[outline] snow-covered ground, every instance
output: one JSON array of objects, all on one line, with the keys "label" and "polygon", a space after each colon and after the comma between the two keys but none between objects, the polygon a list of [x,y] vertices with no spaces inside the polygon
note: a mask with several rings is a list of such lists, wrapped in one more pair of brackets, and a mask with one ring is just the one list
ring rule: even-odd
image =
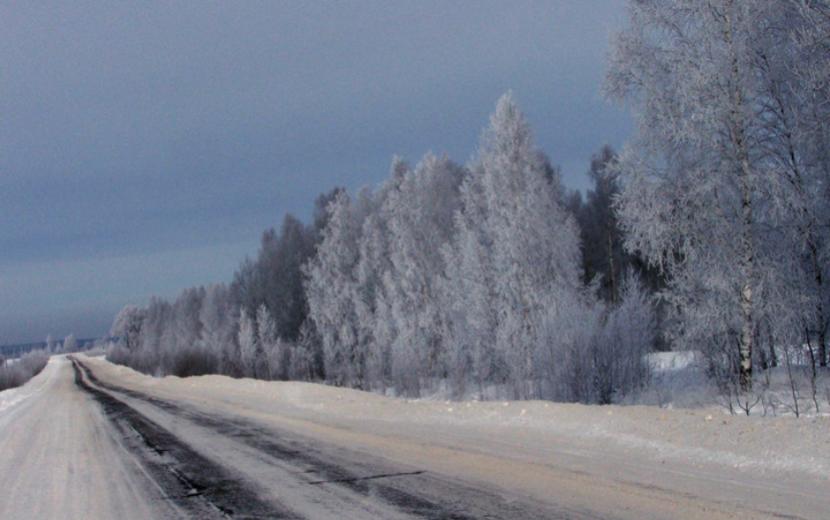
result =
[{"label": "snow-covered ground", "polygon": [[689,369],[698,366],[702,363],[702,358],[699,352],[693,351],[675,351],[670,352],[657,352],[648,354],[646,358],[649,365],[652,371],[658,373],[674,372]]},{"label": "snow-covered ground", "polygon": [[[753,390],[747,400],[753,405],[750,411],[752,415],[769,416],[795,416],[797,410],[799,415],[807,417],[830,416],[830,370],[818,368],[814,384],[805,345],[802,349],[790,349],[790,368],[786,367],[783,349],[778,352],[779,366],[765,370],[756,366]],[[651,382],[643,392],[630,396],[626,400],[627,404],[645,404],[668,408],[698,409],[703,408],[714,408],[721,413],[730,413],[728,396],[718,390],[710,379],[706,378],[704,359],[700,353],[691,351],[651,353],[647,356],[652,372]],[[736,405],[733,397],[733,412],[744,413]],[[812,391],[815,385],[815,397]]]},{"label": "snow-covered ground", "polygon": [[[398,399],[359,391],[301,382],[268,382],[219,376],[152,378],[99,359],[88,362],[97,374],[107,381],[172,399],[286,426],[333,443],[342,443],[412,464],[423,464],[416,450],[399,448],[413,443],[458,454],[481,453],[501,459],[500,475],[482,475],[478,469],[452,464],[452,460],[432,462],[442,471],[451,472],[499,483],[525,481],[521,474],[527,463],[635,481],[641,486],[651,486],[741,503],[764,503],[765,509],[808,512],[815,506],[830,509],[830,498],[825,491],[830,485],[830,419],[822,417],[806,418],[729,416],[717,405],[692,409],[669,409],[650,406],[593,406],[532,401],[462,402]],[[799,505],[776,506],[774,496],[783,501],[791,491],[801,496]],[[667,365],[681,368],[682,360],[673,359]]]},{"label": "snow-covered ground", "polygon": [[[384,518],[410,518],[401,502],[389,502],[389,485],[415,494],[416,501],[447,505],[477,517],[494,506],[495,518],[515,518],[513,507],[534,513],[522,518],[765,518],[769,517],[826,518],[830,507],[830,418],[759,417],[729,416],[718,405],[686,410],[647,406],[592,406],[531,401],[478,401],[410,400],[309,383],[260,381],[219,376],[153,378],[95,357],[77,356],[95,377],[85,383],[121,401],[186,446],[247,487],[307,518],[366,518],[369,510]],[[153,518],[194,501],[187,495],[176,495],[154,481],[134,447],[144,434],[123,436],[131,427],[116,427],[127,415],[101,407],[104,401],[75,381],[71,364],[62,356],[55,356],[44,371],[21,388],[0,395],[0,457],[9,463],[0,467],[0,513],[1,517]],[[322,486],[331,463],[351,476]],[[364,490],[336,482],[377,478]],[[165,466],[171,463],[169,451],[149,452]],[[465,507],[480,507],[475,514]]]},{"label": "snow-covered ground", "polygon": [[[471,426],[478,429],[495,428],[512,428],[543,435],[548,433],[613,444],[625,449],[641,449],[649,456],[656,459],[708,461],[754,471],[784,469],[830,477],[830,420],[822,417],[797,420],[793,417],[729,416],[725,408],[717,403],[692,409],[667,409],[651,406],[602,406],[529,401],[437,401],[433,399],[410,399],[392,398],[355,390],[301,382],[269,382],[220,376],[150,378],[125,367],[112,365],[98,358],[92,366],[104,368],[114,381],[150,388],[172,396],[207,396],[224,402],[251,405],[266,410],[283,405],[328,420],[442,427]],[[691,355],[663,357],[673,370],[688,369]]]},{"label": "snow-covered ground", "polygon": [[96,519],[167,518],[158,499],[137,489],[135,467],[123,458],[119,440],[110,435],[107,423],[100,409],[90,406],[90,400],[76,389],[72,370],[65,356],[57,355],[51,357],[46,367],[23,386],[0,392],[0,510],[0,519]]}]

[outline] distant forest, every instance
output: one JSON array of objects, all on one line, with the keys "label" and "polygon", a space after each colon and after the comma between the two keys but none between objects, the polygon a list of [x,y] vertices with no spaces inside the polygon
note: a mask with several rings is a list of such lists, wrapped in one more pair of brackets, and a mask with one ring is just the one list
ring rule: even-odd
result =
[{"label": "distant forest", "polygon": [[[0,356],[7,358],[12,358],[19,357],[26,353],[38,350],[45,350],[51,352],[62,351],[64,340],[55,340],[47,339],[47,341],[15,344],[0,345]],[[85,348],[99,342],[103,343],[101,338],[84,338],[75,340],[77,348]]]}]

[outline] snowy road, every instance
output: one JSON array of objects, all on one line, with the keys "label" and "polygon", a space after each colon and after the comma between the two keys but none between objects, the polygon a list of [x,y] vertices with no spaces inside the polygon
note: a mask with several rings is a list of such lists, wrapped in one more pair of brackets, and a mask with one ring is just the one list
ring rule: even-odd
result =
[{"label": "snowy road", "polygon": [[[643,455],[643,449],[598,442],[589,436],[539,429],[502,418],[491,403],[459,420],[459,411],[436,402],[413,403],[402,415],[399,408],[408,403],[369,394],[299,383],[269,383],[220,377],[152,379],[83,355],[74,362],[57,356],[31,383],[0,400],[0,518],[295,518],[827,518],[830,507],[827,478],[808,471],[760,469],[750,472],[724,464]],[[536,411],[527,407],[519,415]]]}]

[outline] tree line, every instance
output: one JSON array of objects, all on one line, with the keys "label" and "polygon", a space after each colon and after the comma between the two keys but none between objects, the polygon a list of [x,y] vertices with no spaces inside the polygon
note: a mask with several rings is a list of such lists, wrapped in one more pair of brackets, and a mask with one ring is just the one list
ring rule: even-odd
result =
[{"label": "tree line", "polygon": [[309,225],[288,214],[279,231],[267,230],[256,258],[244,261],[230,283],[184,290],[173,302],[155,298],[145,307],[126,306],[117,316],[111,333],[121,339],[109,358],[149,373],[186,375],[212,373],[275,379],[319,380],[358,388],[416,396],[445,386],[456,396],[534,398],[609,403],[648,384],[647,351],[672,347],[703,351],[709,373],[725,391],[738,398],[751,390],[755,364],[764,368],[789,361],[790,349],[807,345],[814,373],[825,366],[830,292],[827,288],[830,217],[830,9],[825,1],[644,1],[630,2],[628,26],[615,38],[606,87],[608,95],[634,108],[637,133],[619,154],[606,146],[593,157],[589,173],[593,186],[585,195],[564,189],[558,170],[535,145],[529,125],[510,92],[500,99],[470,164],[456,164],[447,157],[428,154],[413,166],[396,157],[383,184],[351,193],[341,187],[319,197]]},{"label": "tree line", "polygon": [[[656,331],[653,305],[629,256],[619,254],[621,234],[615,222],[597,232],[603,242],[613,241],[612,261],[582,262],[590,241],[581,241],[574,197],[565,191],[558,171],[533,143],[529,125],[509,92],[499,101],[472,164],[465,166],[429,153],[413,166],[395,157],[386,182],[351,194],[340,188],[318,197],[311,225],[287,215],[280,230],[265,231],[257,257],[243,261],[232,282],[184,290],[172,303],[156,297],[145,307],[125,306],[115,321],[112,332],[122,341],[109,357],[149,373],[186,375],[216,373],[272,379],[324,380],[337,385],[414,395],[447,384],[455,395],[501,393],[516,397],[607,402],[644,384],[648,375],[643,356],[652,346]],[[579,220],[591,224],[612,200],[601,188],[616,183],[605,167],[615,155],[606,147],[593,175],[597,186],[578,207]],[[605,274],[613,280],[613,298],[603,297]]]}]

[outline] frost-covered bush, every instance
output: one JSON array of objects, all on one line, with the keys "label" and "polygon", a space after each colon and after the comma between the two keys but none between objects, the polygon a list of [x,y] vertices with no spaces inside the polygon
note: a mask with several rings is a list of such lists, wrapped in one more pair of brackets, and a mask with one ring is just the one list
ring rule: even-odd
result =
[{"label": "frost-covered bush", "polygon": [[40,372],[46,365],[49,359],[49,355],[42,351],[32,351],[18,358],[14,363],[0,365],[0,391],[20,386],[24,384],[29,380]]},{"label": "frost-covered bush", "polygon": [[173,354],[169,368],[165,373],[181,377],[204,375],[217,373],[218,365],[218,361],[213,353],[197,347],[192,347],[179,350]]},{"label": "frost-covered bush", "polygon": [[112,344],[106,354],[106,359],[113,363],[133,367],[130,351],[122,345],[116,344]]},{"label": "frost-covered bush", "polygon": [[593,352],[602,320],[603,307],[592,301],[588,294],[581,299],[569,302],[552,302],[547,305],[541,324],[539,341],[536,347],[536,365],[538,370],[540,397],[545,399],[574,402],[593,402],[596,393],[593,387]]},{"label": "frost-covered bush", "polygon": [[653,303],[635,276],[624,279],[621,302],[616,305],[606,304],[589,294],[583,294],[581,298],[568,301],[553,302],[549,305],[544,320],[536,357],[540,386],[539,397],[555,400],[605,404],[620,402],[622,398],[644,387],[649,381],[650,371],[646,357],[653,343],[656,332]]},{"label": "frost-covered bush", "polygon": [[642,387],[648,382],[649,370],[646,355],[654,342],[656,331],[654,307],[651,300],[636,277],[630,275],[623,281],[621,302],[609,309],[596,339],[593,354],[593,376],[596,398],[599,403],[607,404]]}]

